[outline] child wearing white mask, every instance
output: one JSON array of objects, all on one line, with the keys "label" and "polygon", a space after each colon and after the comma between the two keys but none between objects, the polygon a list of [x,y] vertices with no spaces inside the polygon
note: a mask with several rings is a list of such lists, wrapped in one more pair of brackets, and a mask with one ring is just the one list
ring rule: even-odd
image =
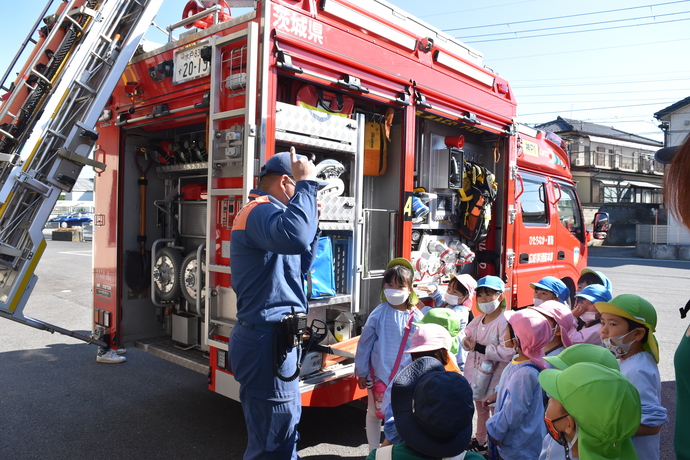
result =
[{"label": "child wearing white mask", "polygon": [[577,331],[581,334],[583,343],[588,343],[596,345],[604,346],[600,337],[601,321],[601,314],[596,310],[595,302],[609,302],[612,298],[610,291],[606,289],[603,285],[593,284],[584,287],[580,292],[575,295],[575,299],[573,315],[578,318]]},{"label": "child wearing white mask", "polygon": [[366,416],[366,432],[370,451],[379,447],[381,440],[381,427],[385,407],[375,407],[375,401],[380,398],[375,397],[375,393],[382,397],[379,387],[387,387],[397,372],[410,362],[409,354],[407,360],[403,360],[404,350],[410,347],[411,337],[415,327],[413,323],[422,319],[424,315],[416,307],[419,299],[413,288],[414,269],[409,261],[403,258],[396,258],[389,263],[383,277],[381,297],[382,302],[369,315],[359,339],[355,360],[355,374],[358,379],[358,384],[361,389],[368,388],[368,406]]},{"label": "child wearing white mask", "polygon": [[[486,423],[493,411],[484,407],[481,401],[494,393],[504,368],[511,360],[516,352],[512,349],[506,347],[502,342],[507,330],[508,323],[504,314],[505,305],[504,300],[505,283],[497,276],[485,276],[478,281],[475,293],[479,309],[483,314],[473,319],[466,328],[466,337],[462,344],[463,348],[469,352],[466,361],[464,374],[473,388],[473,393],[477,417],[477,427],[475,436],[467,450],[484,454],[488,450]],[[486,377],[487,367],[492,372],[486,388],[480,388],[479,381],[486,381]]]},{"label": "child wearing white mask", "polygon": [[570,290],[564,282],[557,278],[552,276],[547,276],[535,283],[531,283],[530,285],[534,290],[534,306],[538,306],[542,303],[551,300],[558,301],[564,303],[570,298]]},{"label": "child wearing white mask", "polygon": [[596,302],[595,306],[601,315],[601,323],[600,336],[605,347],[609,349],[619,361],[620,370],[638,390],[641,402],[642,412],[641,424],[632,439],[639,460],[658,460],[660,456],[660,432],[662,425],[668,423],[667,409],[661,405],[661,384],[658,366],[659,358],[659,346],[654,334],[657,323],[657,312],[651,303],[639,296],[630,294],[623,294],[615,297],[608,302]]},{"label": "child wearing white mask", "polygon": [[[428,285],[424,290],[429,291],[434,302],[434,308],[447,308],[453,310],[458,316],[460,323],[458,338],[460,342],[465,338],[465,329],[469,322],[470,314],[474,300],[477,282],[470,274],[463,274],[455,275],[451,274],[445,293],[435,284]],[[467,351],[461,348],[456,355],[457,363],[461,370],[464,371],[464,366],[467,356]],[[426,314],[432,307],[426,306],[422,308],[422,313]]]}]

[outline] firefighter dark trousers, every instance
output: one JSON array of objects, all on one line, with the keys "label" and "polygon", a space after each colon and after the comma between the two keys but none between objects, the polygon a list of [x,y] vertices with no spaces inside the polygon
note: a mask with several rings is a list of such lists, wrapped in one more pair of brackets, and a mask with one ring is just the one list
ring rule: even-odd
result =
[{"label": "firefighter dark trousers", "polygon": [[[275,326],[266,324],[255,325],[240,322],[233,328],[229,345],[229,360],[234,377],[240,383],[240,398],[244,413],[248,435],[248,443],[243,460],[298,459],[296,444],[299,438],[297,428],[301,415],[301,402],[299,390],[299,378],[287,383],[281,380],[275,374],[273,349],[274,345],[273,333]],[[286,351],[282,337],[278,337],[280,370],[281,374],[288,376],[295,372],[297,360],[297,347]]]}]

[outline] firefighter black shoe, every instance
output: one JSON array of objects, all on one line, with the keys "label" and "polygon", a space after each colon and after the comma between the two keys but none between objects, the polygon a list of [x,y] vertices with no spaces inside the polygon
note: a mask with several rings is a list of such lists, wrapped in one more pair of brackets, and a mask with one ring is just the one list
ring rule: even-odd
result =
[{"label": "firefighter black shoe", "polygon": [[110,349],[104,350],[99,349],[97,356],[97,362],[102,363],[121,363],[126,361],[126,358],[117,354],[115,350]]}]

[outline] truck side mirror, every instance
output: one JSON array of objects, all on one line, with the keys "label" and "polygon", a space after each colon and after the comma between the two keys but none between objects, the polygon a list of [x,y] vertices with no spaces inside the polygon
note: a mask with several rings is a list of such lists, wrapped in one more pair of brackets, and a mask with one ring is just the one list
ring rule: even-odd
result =
[{"label": "truck side mirror", "polygon": [[464,158],[464,153],[462,150],[455,148],[449,148],[448,187],[450,189],[463,189]]},{"label": "truck side mirror", "polygon": [[595,214],[593,224],[593,237],[596,239],[605,239],[610,228],[609,223],[609,213],[603,213],[599,212]]}]

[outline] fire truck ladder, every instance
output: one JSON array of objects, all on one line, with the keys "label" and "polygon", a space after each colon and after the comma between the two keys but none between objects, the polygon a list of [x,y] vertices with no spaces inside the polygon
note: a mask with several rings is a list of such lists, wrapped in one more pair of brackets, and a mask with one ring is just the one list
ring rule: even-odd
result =
[{"label": "fire truck ladder", "polygon": [[[55,0],[49,0],[27,37],[20,47],[7,70],[0,81],[0,88],[9,92],[5,96],[6,100],[0,109],[0,120],[12,120],[0,126],[0,184],[4,184],[13,168],[19,164],[21,148],[31,130],[36,117],[43,109],[65,69],[64,63],[78,46],[92,22],[96,12],[93,8],[97,6],[97,1],[72,0],[61,4],[53,15],[45,16]],[[30,54],[30,62],[24,68],[23,74],[14,82],[8,85],[7,79],[17,62],[30,45],[35,45]],[[55,37],[61,33],[65,34],[55,50],[48,48],[55,45]],[[46,55],[51,55],[50,59],[46,65],[39,64],[39,60]],[[42,40],[36,41],[32,37],[36,35],[45,35],[47,30],[51,31]],[[15,101],[20,103],[19,109],[9,110],[16,106]],[[42,27],[41,23],[48,24]]]},{"label": "fire truck ladder", "polygon": [[28,155],[23,164],[14,165],[4,179],[0,193],[0,316],[38,329],[65,334],[101,346],[106,346],[105,342],[58,327],[24,315],[23,310],[37,280],[34,270],[46,246],[42,231],[61,192],[71,190],[85,164],[101,170],[106,166],[89,157],[98,137],[95,127],[108,99],[149,25],[153,20],[163,0],[106,0],[91,2],[92,9],[83,13],[90,15],[89,27],[83,30],[79,46],[67,54],[61,64],[64,70],[59,78],[50,85],[54,87],[44,105],[40,117],[36,116],[23,130],[30,135],[23,145],[22,153]]},{"label": "fire truck ladder", "polygon": [[[245,29],[223,37],[212,37],[210,112],[210,125],[208,145],[214,146],[213,153],[209,154],[208,169],[208,189],[210,209],[223,200],[234,199],[238,210],[241,203],[246,203],[253,181],[256,166],[255,161],[257,130],[255,119],[259,91],[257,76],[259,61],[259,26],[250,21]],[[207,335],[207,342],[220,349],[227,350],[227,343],[216,339],[214,332],[220,327],[234,325],[234,320],[224,310],[233,294],[229,294],[227,288],[219,286],[217,280],[219,274],[231,274],[230,266],[217,263],[211,251],[206,251],[207,262],[206,284],[208,292],[217,294],[206,297],[207,305],[204,327]],[[244,107],[224,112],[220,106],[220,101],[226,91],[244,92]],[[231,224],[217,222],[214,213],[207,213],[206,246],[212,247],[211,235],[215,233],[217,223],[227,227]],[[215,185],[215,180],[227,177],[244,177],[242,186],[237,188],[220,188]],[[240,122],[224,130],[219,129],[222,123],[234,119]],[[231,69],[237,69],[237,73],[222,75],[223,67]],[[265,94],[266,88],[260,93]]]}]

